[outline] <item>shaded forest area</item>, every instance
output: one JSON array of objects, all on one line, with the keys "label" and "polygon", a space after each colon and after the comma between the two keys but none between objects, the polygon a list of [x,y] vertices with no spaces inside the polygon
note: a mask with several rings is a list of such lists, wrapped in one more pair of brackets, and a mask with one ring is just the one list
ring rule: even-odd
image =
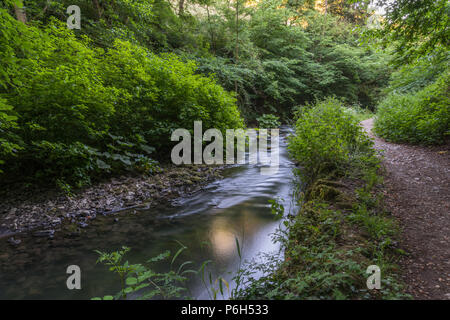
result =
[{"label": "shaded forest area", "polygon": [[170,154],[170,132],[176,128],[191,128],[194,120],[203,120],[203,128],[235,128],[257,123],[256,119],[264,114],[275,114],[285,121],[291,117],[293,108],[333,94],[347,104],[373,110],[383,86],[387,85],[391,69],[389,65],[390,55],[361,42],[360,35],[369,15],[368,4],[355,5],[344,1],[328,1],[326,11],[323,3],[308,0],[302,1],[187,1],[143,0],[85,1],[76,1],[81,10],[81,30],[68,30],[66,8],[74,1],[5,1],[1,8],[0,60],[1,68],[0,86],[1,144],[0,152],[2,180],[57,185],[63,190],[88,185],[104,176],[131,171],[150,173],[157,171],[157,161],[167,160]]},{"label": "shaded forest area", "polygon": [[[448,152],[448,143],[450,113],[449,76],[450,3],[446,0],[375,0],[266,0],[256,1],[234,0],[60,0],[5,0],[0,3],[0,177],[4,193],[15,183],[26,186],[58,188],[70,198],[74,191],[109,177],[132,173],[145,178],[161,171],[162,164],[168,164],[171,147],[170,135],[177,127],[192,130],[194,121],[202,121],[204,130],[211,128],[279,127],[280,123],[291,124],[295,132],[288,138],[287,149],[292,160],[297,163],[294,200],[300,209],[293,214],[286,213],[276,199],[270,199],[271,210],[286,228],[276,233],[283,257],[270,256],[267,263],[240,268],[233,279],[237,285],[231,292],[230,299],[369,299],[442,298],[448,294],[439,269],[446,264],[447,232],[445,168]],[[121,277],[121,291],[114,297],[119,299],[151,285],[147,280],[155,275],[147,267],[120,262],[128,247],[110,253],[98,251],[100,260]],[[187,298],[184,286],[189,277],[169,271],[156,276],[156,289],[141,298]],[[383,274],[382,287],[372,290],[367,283],[367,267],[375,265]],[[81,8],[81,29],[69,29],[67,7],[75,4]],[[432,276],[423,277],[424,259],[439,266]],[[210,274],[210,284],[215,296],[227,284],[220,276],[214,283]],[[7,212],[12,219],[23,214],[14,207]],[[169,259],[168,253],[157,256],[148,262]],[[172,259],[172,263],[187,246],[183,245]],[[264,275],[253,279],[254,269]],[[236,246],[241,260],[240,245],[236,237]],[[406,255],[414,266],[405,265]]]}]

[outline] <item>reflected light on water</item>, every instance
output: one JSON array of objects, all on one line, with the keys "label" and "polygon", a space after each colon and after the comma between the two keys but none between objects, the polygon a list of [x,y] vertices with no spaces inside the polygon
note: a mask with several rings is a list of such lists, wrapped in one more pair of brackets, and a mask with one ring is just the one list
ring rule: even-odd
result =
[{"label": "reflected light on water", "polygon": [[213,220],[210,231],[210,238],[212,246],[213,251],[216,256],[226,260],[230,258],[236,252],[236,248],[235,235],[230,231],[227,220],[223,217],[219,217]]}]

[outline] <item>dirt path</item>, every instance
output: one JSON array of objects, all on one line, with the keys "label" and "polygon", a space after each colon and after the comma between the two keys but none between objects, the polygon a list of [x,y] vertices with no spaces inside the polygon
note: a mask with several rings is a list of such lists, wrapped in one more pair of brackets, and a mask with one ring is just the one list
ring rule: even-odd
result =
[{"label": "dirt path", "polygon": [[450,155],[449,146],[431,147],[424,147],[390,143],[372,135],[373,118],[360,122],[375,140],[375,148],[381,151],[384,156],[383,164],[386,170],[386,204],[391,213],[398,219],[402,228],[402,240],[399,246],[409,254],[400,263],[404,280],[407,286],[407,291],[416,299],[450,299]]}]

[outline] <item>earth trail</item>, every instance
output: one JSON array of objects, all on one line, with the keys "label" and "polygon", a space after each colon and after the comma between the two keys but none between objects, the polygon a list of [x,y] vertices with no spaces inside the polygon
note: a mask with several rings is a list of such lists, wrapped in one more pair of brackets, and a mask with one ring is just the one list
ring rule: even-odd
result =
[{"label": "earth trail", "polygon": [[402,230],[400,248],[409,253],[400,262],[403,280],[407,286],[407,292],[417,299],[450,299],[450,174],[450,145],[427,147],[391,143],[372,135],[373,118],[360,122],[365,129],[374,140],[376,149],[384,155],[383,164],[386,172],[385,181],[385,199],[387,208],[398,220]]}]

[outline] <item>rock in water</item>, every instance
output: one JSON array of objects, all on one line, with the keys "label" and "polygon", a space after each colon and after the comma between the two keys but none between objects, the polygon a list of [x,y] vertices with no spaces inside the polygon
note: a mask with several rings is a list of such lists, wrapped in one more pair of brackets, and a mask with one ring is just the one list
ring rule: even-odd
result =
[{"label": "rock in water", "polygon": [[8,242],[14,246],[16,246],[20,244],[21,242],[21,240],[19,239],[14,239],[14,237],[12,237],[8,239]]},{"label": "rock in water", "polygon": [[33,236],[38,237],[46,237],[53,238],[55,231],[56,230],[50,229],[48,230],[43,230],[37,231],[33,233]]}]

